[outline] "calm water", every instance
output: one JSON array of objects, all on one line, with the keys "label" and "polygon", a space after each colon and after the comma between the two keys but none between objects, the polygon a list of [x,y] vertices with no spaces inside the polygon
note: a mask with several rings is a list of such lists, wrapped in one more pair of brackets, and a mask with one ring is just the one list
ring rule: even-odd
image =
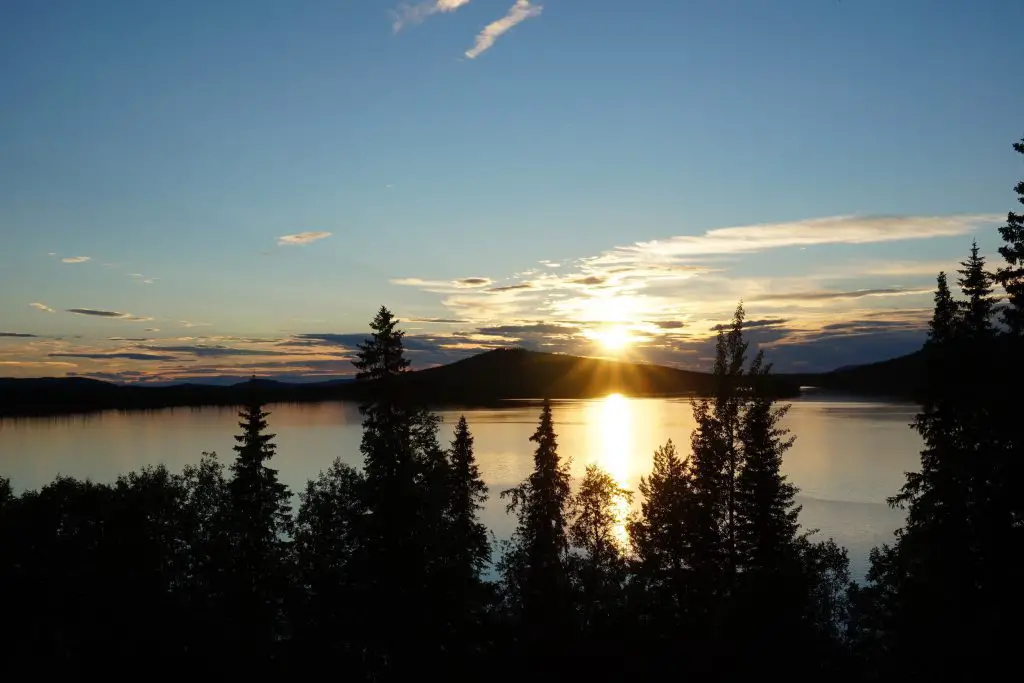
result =
[{"label": "calm water", "polygon": [[[853,574],[864,574],[869,548],[889,540],[902,521],[902,513],[888,509],[884,502],[902,483],[904,471],[918,468],[919,436],[908,427],[916,408],[910,404],[803,398],[794,402],[786,422],[798,439],[784,460],[784,471],[800,489],[801,522],[849,548]],[[129,413],[110,412],[86,416],[0,420],[0,474],[10,477],[16,490],[39,488],[59,473],[99,481],[112,481],[116,475],[149,464],[163,463],[175,472],[198,459],[202,451],[217,451],[225,462],[230,460],[236,419],[233,409],[205,408]],[[653,451],[670,437],[685,454],[694,424],[687,399],[632,399],[614,396],[603,399],[555,402],[554,413],[561,454],[572,459],[573,476],[580,476],[588,463],[597,463],[635,492],[639,478],[650,470]],[[356,405],[341,403],[271,406],[271,428],[278,436],[278,454],[274,461],[284,482],[297,491],[335,458],[359,465],[360,419]],[[506,537],[514,527],[496,493],[523,480],[532,468],[530,436],[536,427],[539,407],[525,403],[499,409],[466,409],[475,441],[477,458],[491,493],[484,520],[499,537]],[[445,442],[460,412],[443,410]]]}]

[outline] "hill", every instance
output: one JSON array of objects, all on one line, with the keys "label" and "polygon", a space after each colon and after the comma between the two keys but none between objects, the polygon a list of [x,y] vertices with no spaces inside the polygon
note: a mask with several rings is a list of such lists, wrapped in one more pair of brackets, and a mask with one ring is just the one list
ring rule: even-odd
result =
[{"label": "hill", "polygon": [[887,360],[863,365],[843,367],[827,373],[813,374],[792,374],[780,375],[781,379],[787,380],[800,386],[811,386],[823,389],[866,395],[906,398],[918,398],[926,372],[923,350],[919,350],[910,354]]},{"label": "hill", "polygon": [[[505,399],[542,398],[590,398],[617,392],[632,396],[674,396],[709,393],[713,388],[711,375],[661,366],[503,348],[484,353],[444,366],[408,373],[398,380],[407,394],[433,404],[491,404]],[[253,395],[266,402],[304,402],[359,399],[374,391],[375,386],[352,382],[287,383],[268,380],[242,382],[229,386],[182,384],[166,386],[122,385],[82,378],[43,378],[39,379],[0,379],[0,415],[44,415],[112,409],[153,409],[179,406],[238,405]],[[799,392],[796,383],[777,378],[776,394],[791,397]]]}]

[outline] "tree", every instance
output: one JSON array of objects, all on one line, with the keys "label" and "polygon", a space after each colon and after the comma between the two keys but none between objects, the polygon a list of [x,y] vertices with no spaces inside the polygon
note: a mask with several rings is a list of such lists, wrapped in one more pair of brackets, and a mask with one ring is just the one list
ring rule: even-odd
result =
[{"label": "tree", "polygon": [[465,416],[461,416],[455,428],[454,437],[448,452],[450,480],[449,489],[450,493],[449,514],[451,525],[453,553],[452,562],[467,583],[476,583],[490,560],[490,549],[486,527],[479,521],[479,513],[487,499],[487,488],[482,479],[474,454],[473,446],[474,441]]},{"label": "tree", "polygon": [[239,413],[241,433],[235,436],[235,459],[230,468],[232,475],[228,485],[230,500],[231,592],[230,607],[242,645],[247,648],[268,648],[276,641],[281,618],[281,604],[287,579],[288,544],[286,538],[291,531],[290,494],[288,487],[278,481],[277,471],[265,465],[275,454],[274,434],[267,433],[269,415],[257,399],[253,398]]},{"label": "tree", "polygon": [[[1007,293],[1007,306],[1003,311],[1002,315],[1010,334],[1014,337],[1024,337],[1024,214],[1009,211],[1006,224],[998,229],[1005,244],[999,249],[1000,255],[1005,259],[1006,265],[998,269],[995,278]],[[1024,205],[1024,179],[1014,186],[1018,201]],[[1019,141],[1012,146],[1017,153],[1024,154],[1024,137]]]},{"label": "tree", "polygon": [[507,511],[518,516],[517,526],[512,538],[507,545],[499,566],[506,595],[523,619],[525,632],[541,648],[556,648],[558,634],[567,630],[570,611],[569,589],[565,562],[568,543],[566,528],[567,509],[570,493],[570,478],[568,469],[559,457],[550,401],[545,399],[538,428],[529,439],[537,444],[534,455],[534,470],[525,482],[514,488],[502,492],[500,497],[509,499]]},{"label": "tree", "polygon": [[742,571],[778,575],[795,570],[799,507],[793,502],[798,489],[781,473],[783,454],[793,446],[794,438],[780,424],[790,407],[775,407],[773,399],[765,391],[764,381],[770,371],[770,366],[764,363],[763,352],[758,352],[748,373],[751,383],[752,394],[743,412],[740,428],[743,468],[737,480],[736,502],[737,554]]},{"label": "tree", "polygon": [[[694,528],[690,523],[690,516],[696,509],[693,493],[693,485],[688,461],[680,457],[674,444],[670,440],[654,452],[652,472],[640,480],[639,489],[642,499],[640,517],[629,522],[629,531],[632,547],[637,560],[637,571],[650,601],[650,607],[667,616],[671,625],[679,626],[686,608],[688,588],[688,574]],[[668,623],[657,630],[664,636],[670,627]]]},{"label": "tree", "polygon": [[995,297],[993,297],[992,277],[985,269],[985,258],[979,255],[979,248],[976,241],[972,243],[970,257],[961,263],[962,268],[958,270],[961,276],[958,281],[966,300],[962,303],[963,311],[961,318],[964,338],[974,342],[989,339],[993,336],[992,318],[995,304]]},{"label": "tree", "polygon": [[359,531],[366,511],[362,498],[365,480],[361,472],[339,460],[335,460],[326,472],[321,471],[316,479],[308,481],[303,492],[299,494],[300,504],[295,524],[294,545],[298,579],[302,588],[301,594],[296,596],[296,636],[309,648],[300,655],[305,658],[322,656],[329,651],[334,657],[350,655],[349,646],[357,629],[361,627],[358,613],[351,608],[358,605],[357,584],[353,575],[354,563],[362,541]]},{"label": "tree", "polygon": [[365,510],[355,530],[359,538],[352,574],[359,602],[352,609],[362,615],[357,647],[364,650],[371,675],[396,675],[397,654],[404,651],[404,661],[422,666],[442,650],[444,612],[438,609],[448,598],[443,578],[446,574],[448,465],[444,451],[437,441],[439,419],[404,393],[399,379],[411,365],[404,355],[403,332],[397,326],[399,321],[383,306],[371,323],[372,334],[360,347],[354,364],[366,398],[360,406],[363,429],[361,450],[365,459],[361,498]]},{"label": "tree", "polygon": [[588,466],[578,489],[569,504],[569,537],[573,547],[581,553],[590,574],[595,577],[616,577],[623,559],[621,542],[616,536],[615,528],[623,522],[621,507],[632,501],[632,493],[620,487],[611,475],[593,464]]}]

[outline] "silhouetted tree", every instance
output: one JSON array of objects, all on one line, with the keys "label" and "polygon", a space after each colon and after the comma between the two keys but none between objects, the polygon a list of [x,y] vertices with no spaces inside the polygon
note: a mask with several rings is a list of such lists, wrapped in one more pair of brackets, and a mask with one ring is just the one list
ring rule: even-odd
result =
[{"label": "silhouetted tree", "polygon": [[361,497],[366,510],[356,529],[359,539],[353,574],[358,590],[363,620],[358,633],[370,673],[397,675],[395,666],[424,666],[428,657],[439,657],[446,637],[445,580],[448,570],[449,529],[447,516],[449,475],[446,454],[437,441],[439,419],[404,393],[400,379],[411,363],[404,357],[403,336],[395,316],[383,306],[371,323],[372,335],[360,346],[356,361],[357,380],[366,386],[364,401],[359,408],[363,416],[364,485]]},{"label": "silhouetted tree", "polygon": [[290,493],[287,486],[278,481],[277,471],[266,464],[275,454],[274,434],[267,433],[269,415],[258,401],[254,400],[239,412],[241,433],[235,436],[235,459],[230,468],[232,475],[228,483],[230,502],[229,520],[231,553],[229,609],[241,647],[269,656],[280,634],[283,603],[287,583],[289,551],[287,537],[291,530]]},{"label": "silhouetted tree", "polygon": [[649,608],[661,615],[659,632],[667,637],[682,622],[687,601],[689,564],[694,527],[690,523],[689,515],[696,510],[688,461],[680,457],[674,444],[670,440],[654,452],[652,472],[640,480],[639,489],[642,499],[640,516],[629,523],[630,540],[637,562],[636,573],[645,590]]},{"label": "silhouetted tree", "polygon": [[503,491],[500,497],[510,499],[506,510],[517,515],[518,521],[514,535],[506,545],[499,566],[506,598],[513,610],[521,616],[524,634],[531,645],[531,653],[542,657],[554,655],[558,650],[558,644],[570,627],[571,597],[566,567],[567,539],[567,509],[570,493],[570,480],[568,468],[559,458],[550,402],[545,399],[537,431],[529,438],[536,444],[533,471],[527,480],[515,488]]},{"label": "silhouetted tree", "polygon": [[996,297],[993,296],[992,277],[985,269],[985,258],[979,254],[979,248],[976,241],[972,243],[970,257],[961,263],[959,283],[965,297],[961,317],[962,335],[966,340],[974,342],[991,338],[993,334],[992,320]]},{"label": "silhouetted tree", "polygon": [[748,372],[752,393],[741,415],[740,433],[743,467],[737,479],[736,503],[737,553],[739,564],[744,572],[779,574],[793,571],[797,555],[796,549],[799,508],[794,502],[797,490],[781,472],[783,454],[791,448],[795,438],[780,424],[790,407],[776,407],[764,381],[770,371],[770,366],[764,363],[763,352],[758,352]]},{"label": "silhouetted tree", "polygon": [[358,534],[366,512],[362,497],[366,481],[359,471],[336,459],[327,471],[307,483],[304,491],[299,494],[300,504],[295,522],[294,547],[300,591],[296,606],[296,636],[302,643],[301,658],[317,658],[329,653],[338,661],[354,667],[358,663],[350,647],[354,634],[362,625],[358,609],[359,605],[353,563],[364,539]]},{"label": "silhouetted tree", "polygon": [[[1007,293],[1007,305],[1001,314],[1011,336],[1019,338],[1024,336],[1024,214],[1009,211],[1006,224],[998,229],[1005,244],[998,249],[1007,264],[998,269],[995,278]],[[1018,201],[1024,205],[1024,179],[1014,186]],[[1024,137],[1019,141],[1012,146],[1017,153],[1024,154]]]},{"label": "silhouetted tree", "polygon": [[600,644],[607,640],[607,632],[614,621],[623,619],[620,609],[626,567],[623,540],[617,537],[616,530],[625,520],[625,511],[632,499],[631,492],[620,487],[611,475],[592,464],[588,466],[576,492],[569,501],[569,522],[568,535],[574,552],[570,559],[580,592],[580,604],[582,611],[582,629]]},{"label": "silhouetted tree", "polygon": [[454,435],[448,454],[451,480],[449,485],[450,495],[449,512],[454,551],[452,561],[466,582],[476,583],[490,560],[491,551],[486,528],[479,520],[479,513],[487,499],[488,489],[482,479],[474,454],[474,441],[465,416],[461,416],[455,428]]}]

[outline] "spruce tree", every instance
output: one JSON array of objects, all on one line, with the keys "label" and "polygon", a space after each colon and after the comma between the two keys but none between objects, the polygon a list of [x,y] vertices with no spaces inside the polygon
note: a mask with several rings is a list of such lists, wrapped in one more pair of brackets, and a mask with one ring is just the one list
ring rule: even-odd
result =
[{"label": "spruce tree", "polygon": [[452,561],[458,572],[468,584],[477,582],[490,559],[490,547],[485,526],[479,521],[479,513],[487,499],[488,490],[482,479],[474,454],[474,440],[465,416],[461,416],[454,430],[454,438],[448,451],[450,480],[450,499],[448,512],[451,524],[452,546],[454,550]]},{"label": "spruce tree", "polygon": [[[999,248],[1000,255],[1004,258],[1006,265],[998,269],[995,278],[1007,293],[1007,305],[1002,314],[1003,319],[1011,335],[1016,338],[1024,337],[1024,213],[1017,213],[1010,211],[1007,216],[1006,224],[998,229],[1005,244]],[[1024,205],[1024,179],[1014,186],[1018,201]],[[1024,137],[1019,141],[1012,146],[1017,153],[1024,154]]]},{"label": "spruce tree", "polygon": [[510,499],[506,510],[517,515],[518,521],[513,537],[506,545],[499,567],[506,596],[523,620],[524,633],[540,650],[532,653],[544,657],[547,648],[553,648],[549,654],[557,651],[557,638],[569,628],[571,606],[566,561],[568,547],[567,528],[567,509],[570,493],[570,476],[567,467],[559,457],[550,401],[545,399],[538,428],[530,438],[536,445],[533,471],[526,481],[514,488],[502,492],[500,497]]},{"label": "spruce tree", "polygon": [[782,457],[795,440],[780,423],[788,411],[788,406],[776,407],[764,384],[771,367],[764,363],[763,352],[759,352],[748,371],[752,392],[741,416],[740,437],[742,446],[743,468],[737,480],[737,553],[742,571],[778,575],[795,570],[799,507],[793,502],[798,489],[781,474]]},{"label": "spruce tree", "polygon": [[386,307],[380,309],[371,323],[372,335],[360,346],[354,365],[365,396],[360,408],[363,418],[362,452],[365,460],[361,499],[366,512],[358,518],[358,552],[352,574],[364,619],[358,632],[370,675],[402,675],[396,667],[425,663],[442,650],[444,612],[440,607],[448,597],[442,580],[447,570],[447,460],[437,440],[439,419],[405,393],[401,378],[411,364],[404,354],[403,333],[398,327],[398,321]]},{"label": "spruce tree", "polygon": [[985,269],[986,262],[984,257],[979,255],[979,248],[976,241],[972,243],[970,257],[961,263],[960,276],[958,281],[965,298],[961,320],[963,328],[962,333],[965,340],[969,342],[978,342],[991,339],[993,335],[992,317],[996,300],[993,294],[992,277]]},{"label": "spruce tree", "polygon": [[658,631],[663,636],[667,635],[670,627],[680,624],[687,604],[688,574],[694,526],[690,524],[690,515],[696,511],[691,474],[688,461],[680,457],[674,444],[670,440],[654,452],[652,472],[640,480],[639,489],[642,499],[640,516],[628,524],[632,548],[637,560],[637,576],[642,583],[649,601],[649,608],[661,617],[662,626]]},{"label": "spruce tree", "polygon": [[228,484],[230,502],[232,609],[244,647],[266,648],[275,642],[281,620],[281,605],[287,580],[287,535],[290,531],[290,493],[287,487],[278,481],[277,471],[265,465],[275,454],[274,434],[267,433],[269,413],[265,412],[260,401],[253,397],[239,413],[241,433],[235,436],[236,457],[230,468],[232,476]]}]

